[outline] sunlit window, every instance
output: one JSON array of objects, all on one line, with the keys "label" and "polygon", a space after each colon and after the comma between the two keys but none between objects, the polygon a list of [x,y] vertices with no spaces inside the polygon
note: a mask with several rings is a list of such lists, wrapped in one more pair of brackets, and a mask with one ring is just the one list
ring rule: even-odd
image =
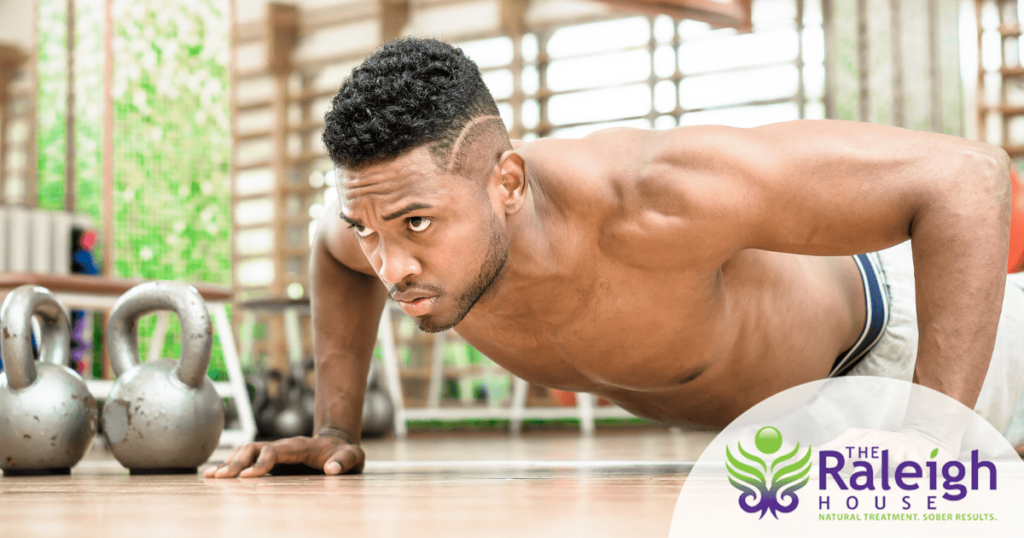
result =
[{"label": "sunlit window", "polygon": [[689,20],[678,21],[666,16],[632,16],[530,31],[519,39],[518,51],[512,38],[499,37],[458,44],[480,67],[512,136],[520,138],[578,137],[603,128],[623,126],[666,129],[682,125],[717,124],[748,127],[801,118],[824,118],[825,81],[823,20],[820,0],[756,0],[753,4],[753,32],[742,34],[731,28],[716,29],[705,23]]},{"label": "sunlit window", "polygon": [[483,69],[506,66],[512,62],[514,54],[514,47],[511,39],[507,37],[498,37],[470,42],[464,42],[457,44],[468,57],[472,58],[479,68]]},{"label": "sunlit window", "polygon": [[547,73],[548,88],[554,92],[619,84],[646,80],[651,74],[650,53],[646,50],[633,50],[621,52],[554,61],[548,66]]},{"label": "sunlit window", "polygon": [[505,69],[492,71],[483,74],[483,80],[490,90],[492,95],[496,101],[501,101],[509,98],[512,94],[514,85],[512,71]]},{"label": "sunlit window", "polygon": [[547,54],[553,59],[620,50],[631,47],[645,46],[649,43],[651,34],[650,21],[647,17],[633,17],[623,19],[578,25],[559,28],[553,32],[547,44]]},{"label": "sunlit window", "polygon": [[551,123],[557,125],[602,121],[647,115],[651,109],[651,89],[646,83],[627,86],[607,88],[554,96],[550,99],[548,112]]},{"label": "sunlit window", "polygon": [[792,62],[797,58],[799,46],[798,35],[794,29],[732,36],[722,39],[707,39],[685,43],[679,48],[679,69],[685,74],[718,71],[783,62]]},{"label": "sunlit window", "polygon": [[780,99],[788,99],[796,95],[799,84],[799,71],[795,65],[780,66],[687,77],[680,83],[680,102],[685,109],[703,109],[752,102]]}]

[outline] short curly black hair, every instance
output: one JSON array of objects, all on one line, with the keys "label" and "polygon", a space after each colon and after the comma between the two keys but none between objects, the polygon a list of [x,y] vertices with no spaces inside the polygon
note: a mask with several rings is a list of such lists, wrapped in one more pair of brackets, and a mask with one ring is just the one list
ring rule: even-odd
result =
[{"label": "short curly black hair", "polygon": [[[325,116],[325,128],[322,139],[333,162],[342,168],[355,169],[392,159],[428,143],[437,164],[450,162],[452,147],[463,128],[475,118],[499,115],[496,104],[481,76],[478,66],[458,48],[435,39],[406,37],[390,41],[366,58],[344,82]],[[499,125],[505,146],[512,148],[501,121],[486,122]]]}]

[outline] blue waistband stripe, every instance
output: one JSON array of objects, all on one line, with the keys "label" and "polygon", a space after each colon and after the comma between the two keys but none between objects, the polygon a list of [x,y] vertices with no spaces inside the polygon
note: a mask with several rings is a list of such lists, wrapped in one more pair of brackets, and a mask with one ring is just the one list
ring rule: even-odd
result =
[{"label": "blue waistband stripe", "polygon": [[880,339],[887,325],[889,314],[888,298],[880,283],[879,278],[880,269],[877,264],[876,259],[866,254],[853,256],[860,270],[865,291],[866,307],[866,319],[865,326],[858,340],[852,347],[837,358],[828,377],[844,376],[867,354]]}]

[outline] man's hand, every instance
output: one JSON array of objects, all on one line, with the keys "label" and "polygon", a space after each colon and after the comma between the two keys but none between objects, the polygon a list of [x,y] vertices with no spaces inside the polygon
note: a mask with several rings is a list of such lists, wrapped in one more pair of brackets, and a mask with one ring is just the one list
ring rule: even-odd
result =
[{"label": "man's hand", "polygon": [[[886,449],[889,453],[890,469],[905,461],[925,462],[934,459],[941,463],[956,460],[960,453],[964,434],[972,418],[976,416],[972,410],[953,399],[929,388],[914,384],[910,386],[909,398],[901,427],[896,432],[856,428],[849,428],[837,437],[821,446],[818,450],[834,450],[847,454],[847,447],[877,448],[879,452]],[[843,470],[849,473],[853,472],[852,461]]]},{"label": "man's hand", "polygon": [[208,469],[203,473],[206,478],[260,477],[266,474],[277,464],[304,464],[315,469],[322,469],[326,475],[335,475],[346,473],[360,473],[365,463],[365,454],[360,446],[349,441],[338,435],[323,434],[316,437],[295,437],[272,442],[261,442],[251,443],[236,449],[223,464]]}]

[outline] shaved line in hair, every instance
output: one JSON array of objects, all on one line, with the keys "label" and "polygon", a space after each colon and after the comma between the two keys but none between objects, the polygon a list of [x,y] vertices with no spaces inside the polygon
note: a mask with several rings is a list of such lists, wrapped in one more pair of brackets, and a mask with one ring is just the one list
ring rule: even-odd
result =
[{"label": "shaved line in hair", "polygon": [[[448,161],[445,169],[449,172],[457,171],[466,172],[470,164],[468,160],[469,147],[478,140],[489,138],[501,145],[501,141],[498,136],[479,136],[473,133],[474,129],[489,122],[498,121],[504,135],[504,125],[500,116],[494,115],[478,116],[465,125],[451,147]],[[503,137],[506,142],[503,146],[507,145],[508,149],[512,149],[507,140],[507,134]]]}]

